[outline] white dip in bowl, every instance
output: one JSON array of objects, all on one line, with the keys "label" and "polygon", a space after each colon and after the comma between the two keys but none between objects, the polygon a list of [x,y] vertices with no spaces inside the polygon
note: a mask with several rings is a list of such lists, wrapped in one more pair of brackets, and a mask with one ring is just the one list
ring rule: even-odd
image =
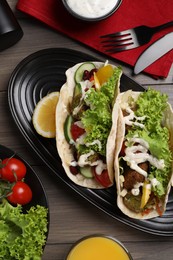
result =
[{"label": "white dip in bowl", "polygon": [[67,10],[74,16],[79,19],[80,19],[88,21],[96,21],[104,19],[111,15],[117,10],[120,5],[122,1],[120,0],[64,0],[62,1]]}]

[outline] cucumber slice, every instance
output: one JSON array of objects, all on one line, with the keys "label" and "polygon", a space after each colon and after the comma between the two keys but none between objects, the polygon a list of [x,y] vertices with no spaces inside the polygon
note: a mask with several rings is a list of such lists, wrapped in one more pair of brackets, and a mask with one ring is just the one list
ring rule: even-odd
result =
[{"label": "cucumber slice", "polygon": [[65,121],[64,126],[64,132],[65,138],[68,143],[70,143],[71,140],[73,140],[71,133],[71,126],[73,122],[73,117],[70,115],[68,115]]},{"label": "cucumber slice", "polygon": [[76,108],[80,103],[80,102],[82,95],[82,89],[80,84],[78,82],[75,86],[74,91],[72,103],[72,109],[73,111],[75,107]]},{"label": "cucumber slice", "polygon": [[95,68],[95,65],[94,64],[90,62],[85,62],[87,63],[84,63],[80,66],[79,67],[76,72],[74,78],[77,84],[78,83],[82,81],[84,71],[86,70],[90,71]]},{"label": "cucumber slice", "polygon": [[74,92],[74,96],[82,95],[82,90],[81,85],[82,84],[78,83],[75,85]]},{"label": "cucumber slice", "polygon": [[91,166],[83,166],[85,167],[80,167],[80,169],[79,169],[81,174],[86,178],[93,178],[93,176]]}]

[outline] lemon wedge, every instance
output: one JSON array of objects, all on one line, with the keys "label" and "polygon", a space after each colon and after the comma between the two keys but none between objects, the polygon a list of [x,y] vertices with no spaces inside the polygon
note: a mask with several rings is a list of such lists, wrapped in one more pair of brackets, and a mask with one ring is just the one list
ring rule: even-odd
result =
[{"label": "lemon wedge", "polygon": [[34,127],[38,134],[39,134],[44,137],[49,138],[54,138],[56,134],[55,115],[56,108],[59,98],[59,92],[53,92],[49,94],[41,99],[37,104],[34,110],[32,120]]}]

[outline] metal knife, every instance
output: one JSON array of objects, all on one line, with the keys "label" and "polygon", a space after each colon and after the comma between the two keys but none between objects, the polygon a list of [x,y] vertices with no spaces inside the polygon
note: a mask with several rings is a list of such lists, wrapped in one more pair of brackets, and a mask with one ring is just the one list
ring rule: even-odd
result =
[{"label": "metal knife", "polygon": [[138,59],[135,65],[134,69],[134,73],[137,74],[144,70],[147,67],[161,57],[168,52],[173,49],[173,32],[169,33],[158,40],[156,41],[143,52]]}]

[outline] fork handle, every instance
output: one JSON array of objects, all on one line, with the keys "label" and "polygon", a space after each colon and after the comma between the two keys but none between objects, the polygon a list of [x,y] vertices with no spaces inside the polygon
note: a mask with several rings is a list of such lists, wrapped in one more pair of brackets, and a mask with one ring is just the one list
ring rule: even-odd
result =
[{"label": "fork handle", "polygon": [[170,21],[170,22],[154,27],[153,28],[154,30],[159,31],[162,29],[172,26],[173,26],[173,21]]}]

